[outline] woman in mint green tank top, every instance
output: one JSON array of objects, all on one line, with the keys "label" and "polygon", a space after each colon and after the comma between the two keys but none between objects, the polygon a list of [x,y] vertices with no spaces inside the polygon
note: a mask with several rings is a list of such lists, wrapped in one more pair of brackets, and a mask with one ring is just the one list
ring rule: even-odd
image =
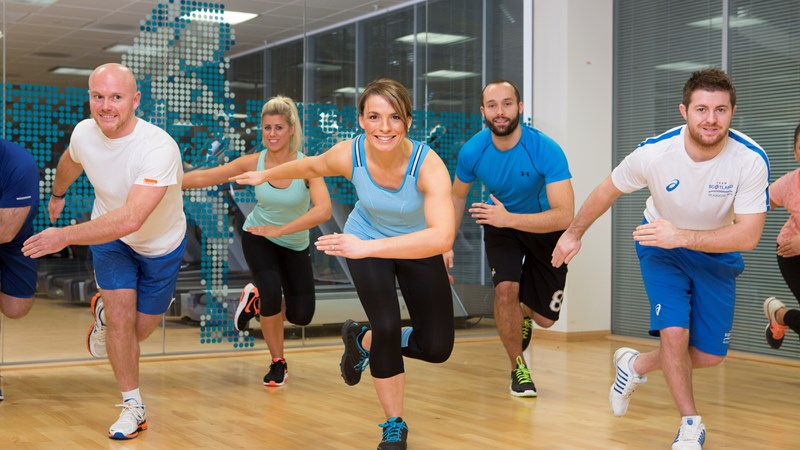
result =
[{"label": "woman in mint green tank top", "polygon": [[[264,171],[246,173],[234,178],[238,183],[258,185],[277,179],[329,176],[343,176],[354,184],[359,200],[344,228],[344,233],[321,236],[314,245],[328,255],[345,257],[358,295],[370,324],[362,325],[350,320],[344,323],[342,333],[345,349],[340,364],[341,374],[347,385],[357,384],[367,364],[387,420],[380,426],[383,430],[380,448],[405,449],[409,427],[402,418],[405,377],[403,357],[438,363],[447,360],[453,347],[453,309],[451,292],[442,253],[450,249],[455,235],[454,209],[451,199],[451,178],[441,158],[426,145],[407,138],[412,119],[410,96],[404,86],[394,80],[380,79],[369,83],[359,99],[358,118],[363,134],[335,145],[327,152]],[[400,288],[411,319],[412,328],[401,328],[396,282]]]},{"label": "woman in mint green tank top", "polygon": [[[262,382],[268,386],[282,386],[288,378],[288,367],[284,358],[283,318],[296,325],[308,325],[313,317],[315,306],[314,282],[309,247],[309,229],[327,221],[331,215],[331,200],[326,186],[322,177],[307,177],[303,179],[276,179],[255,188],[257,205],[248,216],[243,227],[242,244],[244,255],[253,276],[254,284],[248,284],[243,290],[234,318],[237,330],[245,330],[250,320],[258,314],[266,344],[273,360]],[[295,104],[289,97],[277,96],[269,100],[262,109],[261,120],[262,140],[265,150],[258,153],[242,156],[229,163],[217,167],[187,172],[183,177],[183,189],[206,187],[228,182],[231,177],[250,171],[272,169],[292,161],[302,160],[302,130]]]}]

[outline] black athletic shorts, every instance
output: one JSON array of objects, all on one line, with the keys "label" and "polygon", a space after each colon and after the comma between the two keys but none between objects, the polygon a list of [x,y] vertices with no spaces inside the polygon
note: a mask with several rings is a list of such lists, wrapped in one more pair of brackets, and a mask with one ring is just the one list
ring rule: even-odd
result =
[{"label": "black athletic shorts", "polygon": [[551,320],[558,320],[562,303],[567,271],[566,263],[557,269],[551,265],[552,252],[563,231],[539,234],[526,232],[510,228],[497,228],[490,225],[484,225],[484,240],[487,257],[492,273],[493,282],[496,287],[502,281],[520,282],[520,301],[537,313]]}]

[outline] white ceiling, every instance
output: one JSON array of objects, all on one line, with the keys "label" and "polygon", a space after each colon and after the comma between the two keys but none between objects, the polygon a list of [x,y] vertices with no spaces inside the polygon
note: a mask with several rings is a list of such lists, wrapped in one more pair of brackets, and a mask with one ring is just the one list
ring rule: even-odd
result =
[{"label": "white ceiling", "polygon": [[[106,52],[104,48],[114,44],[132,44],[134,36],[138,36],[140,24],[159,2],[158,0],[57,0],[51,5],[39,5],[28,3],[36,0],[0,0],[0,4],[5,3],[4,21],[5,69],[6,83],[18,83],[83,87],[86,82],[86,76],[68,76],[51,74],[49,70],[55,66],[92,67],[108,62],[119,62],[122,54]],[[259,17],[232,27],[235,31],[235,44],[227,54],[232,55],[243,53],[271,43],[302,35],[304,31],[309,32],[410,2],[405,0],[219,0],[213,3],[223,3],[226,10],[256,13]]]}]

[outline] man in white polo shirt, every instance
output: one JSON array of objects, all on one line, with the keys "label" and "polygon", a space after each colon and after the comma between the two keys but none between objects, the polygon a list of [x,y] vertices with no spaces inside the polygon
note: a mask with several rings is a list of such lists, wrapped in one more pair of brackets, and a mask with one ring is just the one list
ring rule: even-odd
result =
[{"label": "man in white polo shirt", "polygon": [[706,69],[694,73],[685,84],[679,109],[686,123],[642,142],[637,149],[626,157],[590,195],[556,245],[552,259],[554,267],[569,262],[581,248],[580,239],[591,224],[607,210],[620,195],[647,187],[651,195],[646,204],[643,223],[632,232],[644,284],[650,303],[650,335],[660,336],[660,349],[644,353],[625,347],[618,349],[614,356],[616,376],[608,394],[612,411],[617,417],[626,414],[633,391],[647,379],[646,373],[662,370],[681,417],[681,425],[672,445],[672,450],[701,450],[706,436],[705,427],[695,405],[692,386],[692,369],[719,365],[727,354],[734,315],[736,277],[745,269],[740,251],[754,249],[760,240],[768,207],[769,162],[765,153],[752,139],[730,127],[736,107],[736,91],[730,78],[720,69]]},{"label": "man in white polo shirt", "polygon": [[23,249],[24,255],[36,258],[59,251],[68,245],[90,245],[99,294],[91,303],[95,322],[87,338],[87,346],[94,357],[108,356],[122,394],[122,413],[108,431],[111,439],[132,439],[147,427],[145,408],[139,390],[139,343],[153,332],[172,300],[186,242],[186,226],[181,188],[183,173],[178,145],[164,130],[134,116],[141,97],[132,70],[119,64],[106,64],[98,67],[89,77],[90,108],[92,117],[77,124],[72,134],[69,147],[60,158],[48,206],[51,222],[61,215],[68,187],[85,171],[96,195],[90,221],[61,228],[49,228],[26,240]]}]

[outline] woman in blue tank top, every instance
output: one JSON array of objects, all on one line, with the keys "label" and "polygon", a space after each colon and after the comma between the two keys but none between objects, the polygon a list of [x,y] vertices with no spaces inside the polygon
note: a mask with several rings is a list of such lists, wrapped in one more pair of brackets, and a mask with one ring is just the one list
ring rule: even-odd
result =
[{"label": "woman in blue tank top", "polygon": [[[315,309],[314,281],[309,246],[309,230],[329,219],[332,211],[329,193],[322,177],[308,177],[304,179],[276,179],[255,187],[257,205],[247,217],[242,232],[242,249],[255,283],[244,287],[234,318],[236,329],[245,330],[250,320],[259,314],[264,338],[273,360],[262,382],[268,386],[282,386],[288,378],[288,367],[284,358],[284,317],[293,324],[302,326],[311,323]],[[269,100],[262,109],[261,120],[263,151],[240,157],[229,163],[214,168],[187,172],[183,177],[182,189],[207,187],[226,182],[233,176],[249,171],[270,169],[291,161],[302,160],[305,156],[300,152],[302,141],[302,130],[294,101],[288,97],[278,96]]]},{"label": "woman in blue tank top", "polygon": [[[263,172],[251,172],[232,178],[240,183],[257,185],[275,179],[342,176],[354,183],[359,200],[348,218],[343,234],[322,235],[314,245],[329,255],[345,257],[356,289],[370,323],[363,326],[350,320],[343,325],[342,336],[345,346],[340,366],[343,378],[349,386],[358,383],[364,368],[369,365],[379,399],[386,415],[380,448],[406,448],[408,426],[402,418],[403,394],[405,380],[403,356],[441,363],[449,357],[453,344],[453,314],[451,293],[442,255],[453,244],[455,227],[449,173],[439,156],[426,145],[407,138],[412,119],[412,108],[408,92],[400,83],[385,78],[369,83],[359,98],[358,121],[365,134],[339,143],[323,154],[288,163]],[[412,327],[401,329],[399,300],[395,291],[398,283],[411,318]]]}]

